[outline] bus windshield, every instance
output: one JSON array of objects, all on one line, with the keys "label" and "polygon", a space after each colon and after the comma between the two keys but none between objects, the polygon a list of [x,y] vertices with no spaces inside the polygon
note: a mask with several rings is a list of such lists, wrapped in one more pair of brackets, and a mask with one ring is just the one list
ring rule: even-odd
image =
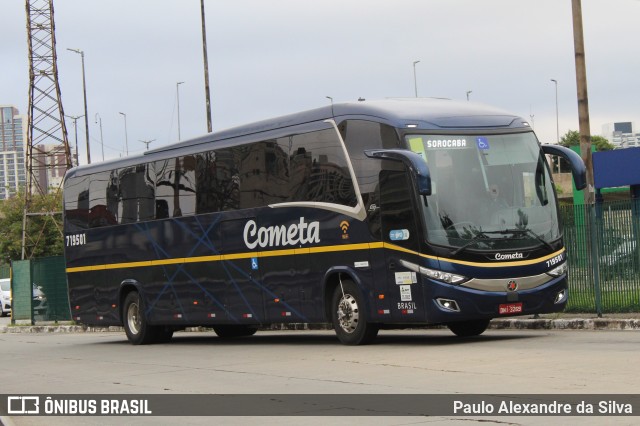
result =
[{"label": "bus windshield", "polygon": [[427,233],[426,238],[430,243],[449,247],[456,252],[464,250],[510,250],[531,248],[543,245],[548,246],[560,237],[555,196],[544,155],[533,132],[511,134],[476,135],[406,135],[407,141],[412,151],[420,153],[426,159],[432,178],[432,195],[428,196],[423,212]]}]

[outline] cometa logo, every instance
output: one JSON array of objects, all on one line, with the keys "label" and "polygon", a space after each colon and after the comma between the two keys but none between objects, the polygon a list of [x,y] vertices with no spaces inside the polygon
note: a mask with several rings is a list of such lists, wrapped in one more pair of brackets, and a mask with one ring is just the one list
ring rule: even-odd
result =
[{"label": "cometa logo", "polygon": [[495,260],[506,260],[523,259],[523,254],[518,252],[514,253],[510,253],[504,254],[500,253],[496,253],[495,258]]},{"label": "cometa logo", "polygon": [[251,220],[246,223],[243,234],[245,245],[250,249],[254,249],[258,246],[262,248],[269,247],[287,246],[310,243],[320,243],[319,229],[320,223],[316,221],[314,222],[306,223],[304,217],[300,217],[299,222],[288,226],[284,225],[265,227],[258,227],[255,221]]}]

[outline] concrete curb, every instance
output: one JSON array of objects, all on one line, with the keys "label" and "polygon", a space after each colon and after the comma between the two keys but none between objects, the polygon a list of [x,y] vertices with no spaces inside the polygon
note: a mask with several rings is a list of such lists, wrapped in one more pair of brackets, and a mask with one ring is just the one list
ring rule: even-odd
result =
[{"label": "concrete curb", "polygon": [[[575,318],[567,319],[537,319],[512,318],[508,319],[493,319],[488,328],[496,330],[522,330],[526,329],[539,330],[640,330],[640,319]],[[35,325],[33,326],[0,326],[0,334],[43,333],[56,333],[60,334],[75,333],[110,332],[124,332],[123,328],[118,326],[100,327],[77,325]],[[304,324],[294,323],[292,324],[276,324],[263,328],[262,331],[291,330],[328,330],[332,327],[328,324]],[[202,332],[212,330],[205,327],[188,327],[185,332]]]}]

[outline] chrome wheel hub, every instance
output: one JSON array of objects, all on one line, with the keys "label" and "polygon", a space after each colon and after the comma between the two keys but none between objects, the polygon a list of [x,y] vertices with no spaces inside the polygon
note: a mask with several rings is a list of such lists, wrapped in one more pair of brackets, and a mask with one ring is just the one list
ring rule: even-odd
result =
[{"label": "chrome wheel hub", "polygon": [[128,308],[127,313],[127,321],[130,331],[134,334],[138,334],[140,331],[141,323],[140,316],[139,307],[138,303],[131,303]]},{"label": "chrome wheel hub", "polygon": [[352,333],[357,329],[359,318],[359,309],[355,298],[349,294],[344,294],[338,305],[337,315],[339,324],[342,330],[348,333]]}]

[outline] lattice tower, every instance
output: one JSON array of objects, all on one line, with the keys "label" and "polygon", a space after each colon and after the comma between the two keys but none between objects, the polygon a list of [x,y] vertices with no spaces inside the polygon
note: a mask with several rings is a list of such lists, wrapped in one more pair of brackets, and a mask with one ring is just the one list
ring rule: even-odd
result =
[{"label": "lattice tower", "polygon": [[39,236],[29,236],[27,230],[29,219],[35,215],[44,215],[50,218],[63,234],[58,222],[53,217],[61,212],[49,211],[31,211],[33,195],[60,191],[61,177],[53,185],[48,177],[52,175],[62,176],[73,165],[64,118],[64,114],[58,77],[53,0],[26,0],[27,27],[29,55],[29,100],[26,157],[27,187],[25,191],[25,204],[23,222],[22,259],[30,258],[40,241]]}]

